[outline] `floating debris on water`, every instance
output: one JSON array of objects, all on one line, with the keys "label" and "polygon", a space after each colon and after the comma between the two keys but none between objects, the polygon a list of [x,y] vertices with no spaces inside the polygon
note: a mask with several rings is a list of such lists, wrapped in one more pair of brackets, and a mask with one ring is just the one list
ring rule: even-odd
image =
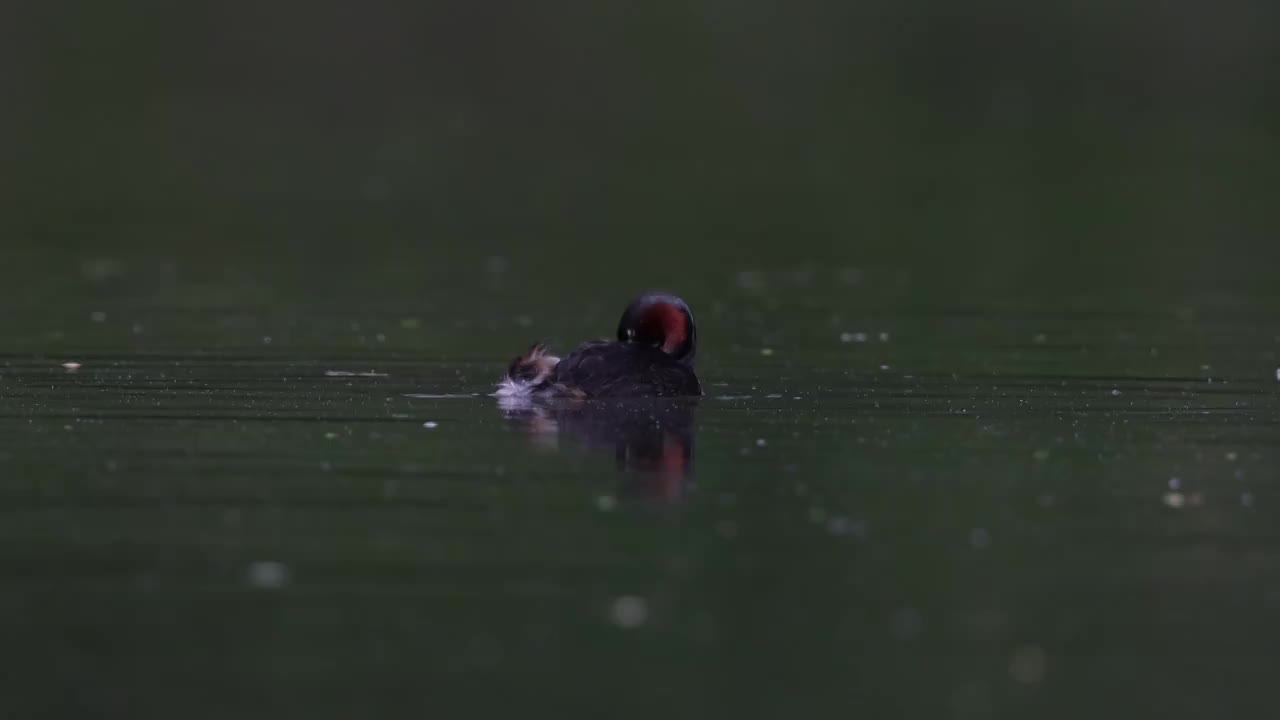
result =
[{"label": "floating debris on water", "polygon": [[95,311],[90,313],[90,317],[91,321],[97,323],[101,323],[105,322],[107,318],[107,313],[100,311]]},{"label": "floating debris on water", "polygon": [[774,349],[766,347],[760,349],[760,354],[767,357],[774,355]]},{"label": "floating debris on water", "polygon": [[78,362],[70,361],[61,364],[61,367],[68,372],[77,372],[82,366],[82,364]]},{"label": "floating debris on water", "polygon": [[1170,478],[1167,484],[1169,489],[1175,491],[1181,489],[1181,482],[1179,478],[1175,477]]},{"label": "floating debris on water", "polygon": [[371,371],[364,372],[360,371],[328,370],[323,374],[327,377],[388,377],[388,373],[383,373]]},{"label": "floating debris on water", "polygon": [[1111,391],[1111,395],[1114,396],[1119,396],[1123,393],[1118,389],[1112,389]]},{"label": "floating debris on water", "polygon": [[603,512],[609,512],[615,509],[617,504],[616,498],[611,495],[599,495],[596,500],[596,505],[599,510]]},{"label": "floating debris on water", "polygon": [[1164,494],[1163,499],[1164,504],[1173,509],[1182,509],[1186,504],[1186,496],[1179,492],[1168,492]]},{"label": "floating debris on water", "polygon": [[889,342],[890,338],[890,334],[887,332],[879,332],[878,337],[879,341],[883,343]]},{"label": "floating debris on water", "polygon": [[1238,454],[1234,451],[1229,451],[1224,454],[1225,459],[1229,462],[1235,462],[1238,458]]},{"label": "floating debris on water", "polygon": [[269,345],[273,343],[273,338],[270,336],[263,336],[261,340],[262,344]]},{"label": "floating debris on water", "polygon": [[1253,494],[1249,492],[1243,492],[1240,497],[1240,504],[1244,507],[1248,508],[1254,506],[1255,498]]},{"label": "floating debris on water", "polygon": [[618,597],[614,600],[610,609],[610,617],[613,623],[621,628],[630,629],[639,627],[647,623],[649,612],[647,601],[643,597],[627,595]]},{"label": "floating debris on water", "polygon": [[426,421],[421,426],[427,429],[434,429],[438,427],[438,423],[434,421]]},{"label": "floating debris on water", "polygon": [[983,528],[975,528],[970,532],[969,541],[971,546],[976,549],[986,549],[991,544],[991,538],[989,532]]},{"label": "floating debris on water", "polygon": [[277,561],[257,561],[249,564],[247,571],[247,580],[251,586],[263,589],[277,589],[286,585],[289,581],[289,571],[286,565]]},{"label": "floating debris on water", "polygon": [[866,342],[868,338],[867,334],[862,332],[844,332],[839,335],[841,341],[846,343],[850,342],[861,343]]},{"label": "floating debris on water", "polygon": [[420,327],[420,320],[415,317],[405,317],[400,320],[400,326],[405,329],[415,329]]},{"label": "floating debris on water", "polygon": [[1032,452],[1033,459],[1040,461],[1044,461],[1049,459],[1050,455],[1050,451],[1046,449],[1038,449]]},{"label": "floating debris on water", "polygon": [[767,441],[763,438],[757,438],[755,442],[756,446],[762,448],[767,445]]}]

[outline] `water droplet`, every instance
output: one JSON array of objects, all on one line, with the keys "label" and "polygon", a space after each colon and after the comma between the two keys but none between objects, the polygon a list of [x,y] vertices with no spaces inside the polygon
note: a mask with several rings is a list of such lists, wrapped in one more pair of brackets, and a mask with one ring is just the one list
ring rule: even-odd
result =
[{"label": "water droplet", "polygon": [[640,627],[647,622],[649,612],[647,600],[637,596],[620,596],[613,601],[610,610],[610,617],[613,623],[619,627],[629,629]]},{"label": "water droplet", "polygon": [[289,583],[289,571],[286,565],[277,561],[257,561],[249,564],[247,571],[247,580],[251,586],[264,589],[277,589]]}]

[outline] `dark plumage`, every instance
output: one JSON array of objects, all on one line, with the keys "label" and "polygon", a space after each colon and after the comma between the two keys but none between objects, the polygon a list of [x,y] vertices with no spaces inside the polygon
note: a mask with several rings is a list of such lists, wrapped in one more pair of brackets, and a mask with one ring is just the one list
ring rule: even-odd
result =
[{"label": "dark plumage", "polygon": [[676,360],[657,347],[606,341],[593,341],[581,345],[556,365],[544,383],[555,390],[567,394],[594,397],[643,396],[701,396],[700,384],[692,368]]},{"label": "dark plumage", "polygon": [[585,397],[643,397],[699,396],[702,391],[693,367],[696,350],[696,330],[691,311],[681,298],[663,293],[649,293],[638,298],[628,305],[619,322],[615,341],[593,341],[582,344],[562,360],[548,354],[540,344],[535,346],[512,362],[496,393],[499,397],[554,396]]}]

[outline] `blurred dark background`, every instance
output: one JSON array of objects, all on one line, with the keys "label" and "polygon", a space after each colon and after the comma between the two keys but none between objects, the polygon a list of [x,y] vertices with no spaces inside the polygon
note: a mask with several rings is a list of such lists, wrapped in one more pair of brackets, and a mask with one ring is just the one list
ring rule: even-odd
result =
[{"label": "blurred dark background", "polygon": [[[51,0],[0,3],[0,558],[1,709],[22,717],[366,716],[403,709],[444,716],[547,716],[1238,717],[1272,710],[1280,590],[1277,368],[1279,362],[1280,4],[1271,1],[871,2],[196,2]],[[575,437],[514,432],[486,394],[509,357],[537,338],[560,350],[609,331],[630,294],[655,285],[680,293],[697,311],[704,398],[688,434],[697,471],[670,507],[633,502],[609,452],[574,453]],[[611,610],[638,605],[642,616],[622,623]]]},{"label": "blurred dark background", "polygon": [[262,5],[142,2],[7,3],[0,14],[2,248],[6,294],[87,259],[168,258],[192,279],[230,267],[255,267],[280,286],[384,288],[452,281],[491,262],[550,287],[709,282],[751,268],[853,265],[908,274],[914,294],[972,292],[1051,298],[1096,288],[1164,296],[1271,284],[1280,184],[1280,9],[1270,2],[822,2],[797,5],[701,0],[687,3],[271,3]]}]

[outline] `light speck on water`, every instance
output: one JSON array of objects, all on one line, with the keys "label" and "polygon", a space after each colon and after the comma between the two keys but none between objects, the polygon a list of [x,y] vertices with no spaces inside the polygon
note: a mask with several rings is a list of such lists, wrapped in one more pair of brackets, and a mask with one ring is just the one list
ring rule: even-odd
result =
[{"label": "light speck on water", "polygon": [[1255,501],[1254,495],[1249,492],[1245,492],[1240,495],[1240,505],[1247,508],[1253,506]]},{"label": "light speck on water", "polygon": [[62,363],[61,367],[65,369],[68,372],[75,372],[82,368],[82,363],[71,361]]},{"label": "light speck on water", "polygon": [[438,427],[438,423],[434,421],[426,421],[421,426],[427,429],[435,429]]},{"label": "light speck on water", "polygon": [[975,528],[970,532],[969,539],[970,545],[976,549],[985,549],[990,546],[991,540],[989,532],[983,528]]},{"label": "light speck on water", "polygon": [[1050,458],[1050,451],[1046,449],[1038,449],[1032,452],[1033,458],[1038,461],[1044,461]]},{"label": "light speck on water", "polygon": [[1186,504],[1186,496],[1179,492],[1168,492],[1163,495],[1163,501],[1166,506],[1175,509],[1182,509]]},{"label": "light speck on water", "polygon": [[767,445],[767,441],[763,438],[757,438],[755,442],[756,446],[762,448]]},{"label": "light speck on water", "polygon": [[387,377],[388,373],[383,373],[371,371],[357,371],[335,370],[326,370],[323,374],[327,377]]},{"label": "light speck on water", "polygon": [[649,613],[648,604],[643,597],[628,595],[616,598],[613,602],[610,609],[610,618],[615,625],[621,628],[630,629],[640,627],[647,622]]},{"label": "light speck on water", "polygon": [[264,589],[278,589],[289,583],[289,571],[286,565],[277,561],[256,561],[249,564],[247,571],[247,579],[249,584],[254,587]]},{"label": "light speck on water", "polygon": [[599,510],[603,512],[608,512],[613,510],[616,508],[617,502],[615,497],[611,495],[601,495],[596,498],[596,505]]},{"label": "light speck on water", "polygon": [[1016,649],[1011,656],[1009,668],[1009,674],[1016,681],[1022,684],[1031,685],[1039,684],[1043,680],[1047,663],[1047,656],[1044,650],[1038,646],[1032,645],[1026,645]]},{"label": "light speck on water", "polygon": [[1178,477],[1170,478],[1167,484],[1169,489],[1175,491],[1181,489],[1181,481]]},{"label": "light speck on water", "polygon": [[760,354],[767,357],[774,355],[774,349],[767,347],[760,349]]},{"label": "light speck on water", "polygon": [[107,313],[100,311],[95,311],[90,314],[90,318],[92,322],[98,323],[102,323],[106,321],[107,317]]},{"label": "light speck on water", "polygon": [[890,623],[894,635],[901,640],[909,640],[919,635],[923,629],[923,618],[919,611],[912,607],[905,607],[897,610],[893,613]]}]

